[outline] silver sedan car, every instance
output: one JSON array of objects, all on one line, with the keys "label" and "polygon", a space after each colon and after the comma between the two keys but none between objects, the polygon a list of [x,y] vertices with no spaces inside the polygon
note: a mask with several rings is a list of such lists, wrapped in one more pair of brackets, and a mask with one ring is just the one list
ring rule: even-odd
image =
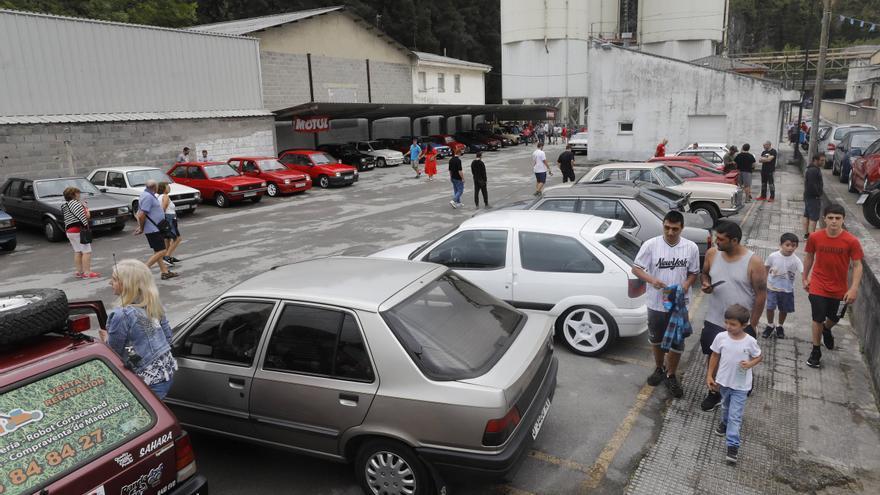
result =
[{"label": "silver sedan car", "polygon": [[552,347],[550,322],[544,314],[520,312],[438,264],[368,258],[334,257],[278,267],[229,289],[176,330],[172,348],[180,366],[167,400],[183,425],[194,429],[343,462],[353,462],[358,481],[367,494],[426,494],[444,489],[444,479],[463,474],[501,476],[511,472],[542,428],[555,390],[558,365]]}]

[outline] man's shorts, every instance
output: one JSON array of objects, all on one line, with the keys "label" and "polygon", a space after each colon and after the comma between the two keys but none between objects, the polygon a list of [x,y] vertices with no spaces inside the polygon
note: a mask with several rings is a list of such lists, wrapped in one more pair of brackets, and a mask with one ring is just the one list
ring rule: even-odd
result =
[{"label": "man's shorts", "polygon": [[[669,322],[671,313],[648,309],[648,334],[649,342],[653,345],[659,346],[661,344]],[[684,342],[683,340],[680,346],[672,346],[670,350],[672,352],[682,353],[684,350]]]},{"label": "man's shorts", "polygon": [[793,292],[788,292],[769,290],[767,291],[766,308],[768,310],[778,310],[784,313],[793,313],[795,309],[795,301]]},{"label": "man's shorts", "polygon": [[92,252],[91,243],[85,244],[80,243],[80,232],[67,232],[66,235],[75,253],[82,253],[87,254]]},{"label": "man's shorts", "polygon": [[838,313],[841,300],[812,294],[810,294],[809,299],[811,307],[812,319],[813,322],[822,323],[827,319],[837,323],[839,319]]},{"label": "man's shorts", "polygon": [[747,186],[751,186],[752,180],[752,172],[748,172],[740,170],[737,177],[738,185],[742,187]]},{"label": "man's shorts", "polygon": [[[711,355],[712,353],[711,346],[715,338],[719,333],[728,331],[724,328],[708,321],[704,321],[704,325],[701,334],[700,339],[701,349],[705,355]],[[745,329],[746,333],[754,338],[757,338],[757,334],[750,324]]]},{"label": "man's shorts", "polygon": [[535,175],[537,182],[542,184],[546,182],[547,173],[545,172],[536,172]]},{"label": "man's shorts", "polygon": [[165,238],[161,232],[154,232],[152,233],[146,233],[145,235],[148,241],[149,246],[156,252],[164,251],[166,249],[165,242]]},{"label": "man's shorts", "polygon": [[812,221],[818,221],[820,217],[821,203],[821,198],[804,198],[805,206],[804,212],[803,216],[807,218]]}]

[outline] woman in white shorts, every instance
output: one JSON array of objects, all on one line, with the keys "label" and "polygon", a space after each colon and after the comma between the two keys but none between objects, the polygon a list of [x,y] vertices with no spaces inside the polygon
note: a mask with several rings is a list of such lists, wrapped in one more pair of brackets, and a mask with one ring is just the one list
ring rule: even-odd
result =
[{"label": "woman in white shorts", "polygon": [[80,190],[75,187],[67,187],[63,192],[63,196],[66,202],[61,208],[64,220],[66,234],[74,251],[75,278],[97,278],[101,274],[91,271],[91,254],[92,250],[91,243],[81,243],[81,232],[89,226],[90,213],[85,205],[80,200]]}]

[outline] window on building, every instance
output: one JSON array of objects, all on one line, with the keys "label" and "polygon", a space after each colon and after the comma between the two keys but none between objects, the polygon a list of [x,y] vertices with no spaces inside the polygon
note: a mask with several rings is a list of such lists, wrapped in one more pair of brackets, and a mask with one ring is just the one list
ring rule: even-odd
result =
[{"label": "window on building", "polygon": [[445,92],[445,74],[441,73],[438,74],[437,86],[438,92]]},{"label": "window on building", "polygon": [[426,77],[426,73],[424,72],[418,72],[418,90],[421,92],[426,92],[427,90]]},{"label": "window on building", "polygon": [[633,123],[631,122],[619,122],[619,133],[632,133],[633,131]]},{"label": "window on building", "polygon": [[454,92],[456,93],[460,93],[461,91],[461,75],[457,74],[454,77]]}]

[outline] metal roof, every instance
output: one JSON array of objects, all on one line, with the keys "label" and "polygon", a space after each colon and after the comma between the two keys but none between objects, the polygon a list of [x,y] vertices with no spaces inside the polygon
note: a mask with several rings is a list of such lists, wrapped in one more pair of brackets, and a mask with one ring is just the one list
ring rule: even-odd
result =
[{"label": "metal roof", "polygon": [[718,55],[713,55],[689,61],[693,64],[720,70],[731,71],[729,70],[738,71],[744,70],[753,71],[768,71],[769,67],[765,65],[761,64],[745,62],[739,60]]},{"label": "metal roof", "polygon": [[470,67],[483,70],[487,72],[493,68],[489,65],[483,64],[434,54],[425,52],[414,51],[413,53],[419,61],[434,64],[453,65],[457,66]]},{"label": "metal roof", "polygon": [[188,29],[195,31],[210,32],[232,35],[241,35],[267,29],[273,27],[314,17],[332,12],[344,10],[344,6],[333,6],[335,7],[319,8],[301,11],[235,20],[194,26]]},{"label": "metal roof", "polygon": [[0,116],[0,125],[21,124],[79,123],[102,122],[135,121],[193,119],[226,118],[242,117],[271,116],[273,112],[263,109],[255,109],[253,110],[221,110],[199,111],[169,112],[145,112],[86,114],[46,115]]},{"label": "metal roof", "polygon": [[334,119],[349,119],[362,118],[372,120],[395,117],[407,117],[416,118],[432,116],[451,117],[461,115],[491,115],[500,120],[545,120],[549,118],[548,113],[558,111],[555,107],[547,105],[504,105],[500,104],[484,105],[403,104],[343,103],[331,103],[313,102],[275,111],[276,120],[283,121],[298,116],[324,116]]}]

